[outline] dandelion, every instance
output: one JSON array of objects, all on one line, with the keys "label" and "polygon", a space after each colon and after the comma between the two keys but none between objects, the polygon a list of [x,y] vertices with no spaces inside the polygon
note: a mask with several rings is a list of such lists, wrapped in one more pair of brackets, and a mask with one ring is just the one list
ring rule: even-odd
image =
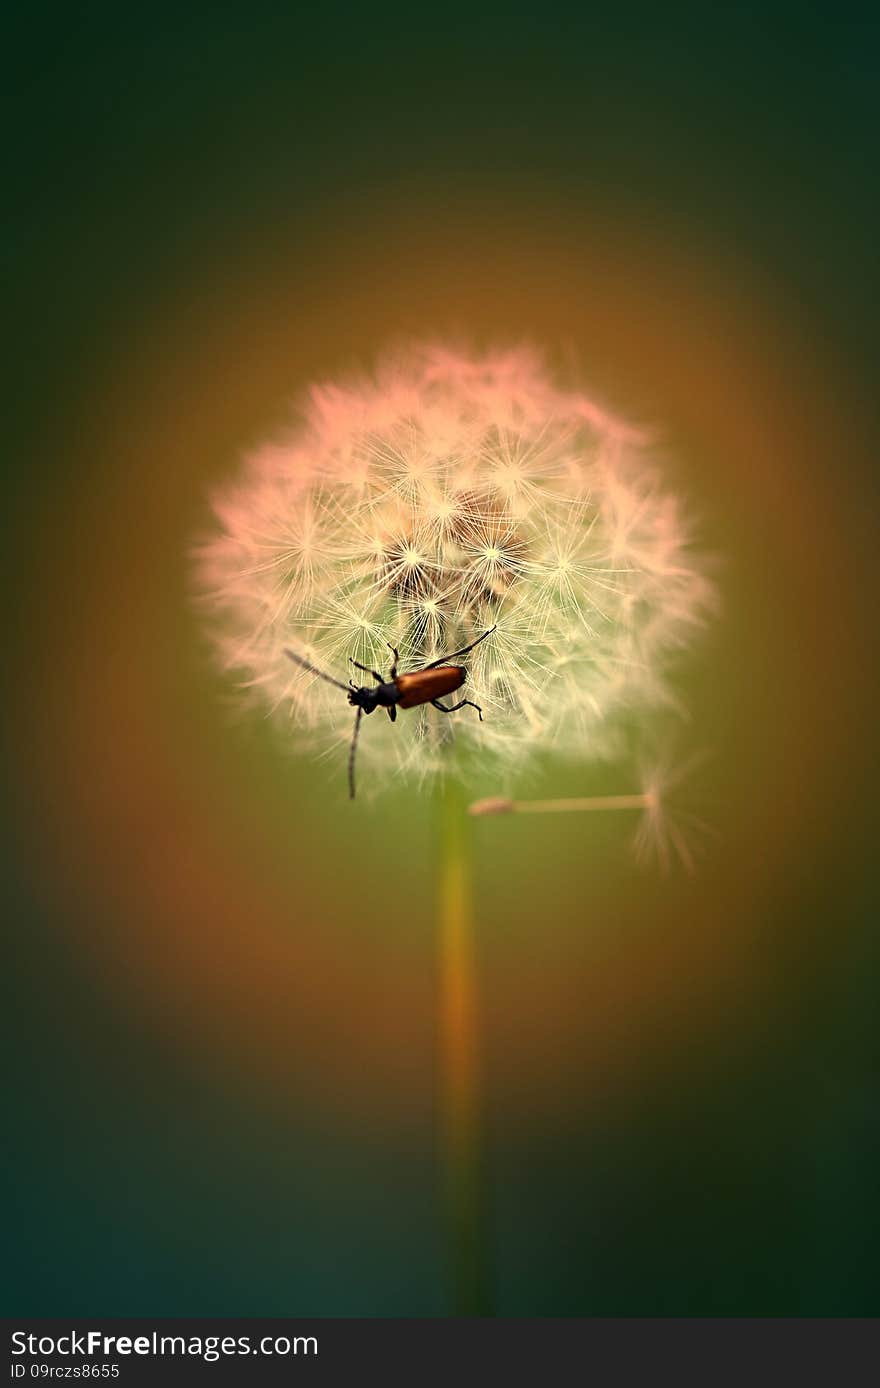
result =
[{"label": "dandelion", "polygon": [[[247,460],[242,478],[214,501],[220,531],[197,551],[198,574],[222,663],[268,711],[286,712],[295,735],[317,751],[337,751],[341,795],[351,713],[344,698],[315,669],[345,683],[352,659],[369,670],[387,670],[390,647],[399,649],[401,671],[418,669],[492,631],[468,656],[466,694],[484,712],[482,723],[464,712],[451,719],[427,706],[411,710],[394,724],[375,718],[360,747],[364,787],[376,789],[393,777],[421,782],[446,770],[453,741],[464,754],[455,760],[459,776],[491,772],[499,791],[539,752],[585,761],[616,750],[624,717],[676,704],[670,680],[672,660],[705,621],[715,597],[679,499],[662,484],[649,437],[602,409],[580,392],[559,387],[541,357],[527,349],[474,355],[434,345],[415,346],[383,361],[372,377],[313,388],[294,430]],[[441,1138],[457,1314],[486,1314],[486,1252],[483,1237],[477,1004],[467,818],[457,779],[441,776],[439,903]],[[497,795],[470,808],[477,814],[603,809],[639,812],[636,849],[642,855],[690,857],[681,821],[669,815],[668,793],[676,779],[651,772],[638,791],[596,800],[518,802]]]},{"label": "dandelion", "polygon": [[581,394],[558,386],[540,357],[529,349],[470,355],[436,346],[416,346],[383,361],[373,377],[313,388],[296,428],[246,461],[243,477],[214,502],[220,532],[198,550],[199,583],[210,604],[219,658],[268,709],[286,712],[294,731],[319,753],[349,741],[351,720],[344,700],[283,654],[287,646],[344,682],[352,659],[385,670],[389,644],[401,650],[401,669],[418,668],[496,625],[496,635],[475,650],[468,666],[468,696],[483,708],[485,721],[445,718],[429,707],[411,712],[394,727],[375,719],[361,747],[365,786],[379,787],[392,776],[423,780],[443,767],[451,740],[470,754],[458,762],[467,776],[491,770],[503,786],[539,751],[585,760],[607,754],[622,716],[674,702],[668,679],[671,660],[704,621],[714,597],[678,499],[661,485],[649,439]]}]

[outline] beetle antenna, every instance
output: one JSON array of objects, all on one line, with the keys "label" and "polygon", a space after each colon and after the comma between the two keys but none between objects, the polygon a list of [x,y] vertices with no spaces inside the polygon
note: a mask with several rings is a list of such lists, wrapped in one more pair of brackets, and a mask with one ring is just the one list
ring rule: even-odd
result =
[{"label": "beetle antenna", "polygon": [[318,669],[306,659],[288,648],[284,648],[284,652],[291,660],[327,682],[348,693],[348,687],[337,680]]},{"label": "beetle antenna", "polygon": [[348,768],[349,790],[350,799],[355,799],[355,761],[357,744],[363,710],[359,705],[356,714],[353,733],[350,748]]},{"label": "beetle antenna", "polygon": [[493,627],[484,632],[469,645],[452,653],[442,656],[424,667],[424,669],[432,669],[444,664],[471,651],[497,629],[497,622]]}]

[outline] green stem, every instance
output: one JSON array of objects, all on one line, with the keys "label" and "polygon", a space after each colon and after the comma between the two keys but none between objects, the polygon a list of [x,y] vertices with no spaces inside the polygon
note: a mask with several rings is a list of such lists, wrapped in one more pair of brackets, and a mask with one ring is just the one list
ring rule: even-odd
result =
[{"label": "green stem", "polygon": [[485,1230],[478,1037],[478,1016],[470,860],[470,828],[461,789],[452,777],[444,777],[440,806],[439,933],[440,1003],[440,1113],[445,1222],[448,1234],[453,1310],[455,1316],[490,1316]]}]

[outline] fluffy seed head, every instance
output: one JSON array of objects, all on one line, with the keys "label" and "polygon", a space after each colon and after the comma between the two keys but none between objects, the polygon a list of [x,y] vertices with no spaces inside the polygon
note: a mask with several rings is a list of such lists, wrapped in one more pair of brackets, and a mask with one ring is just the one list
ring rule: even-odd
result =
[{"label": "fluffy seed head", "polygon": [[294,430],[248,458],[242,478],[214,500],[220,531],[197,550],[199,588],[208,600],[220,659],[271,709],[284,710],[312,747],[334,751],[350,736],[351,713],[342,694],[285,658],[287,646],[344,683],[352,672],[351,659],[386,673],[392,645],[400,649],[402,672],[458,649],[497,622],[497,631],[468,657],[466,695],[484,708],[482,724],[470,708],[448,717],[430,708],[407,711],[392,728],[382,713],[370,718],[359,752],[364,788],[392,774],[424,776],[443,767],[445,747],[454,738],[470,745],[473,767],[492,760],[503,778],[540,749],[584,759],[607,754],[622,714],[674,702],[667,680],[670,657],[689,642],[711,607],[714,595],[676,497],[663,487],[647,438],[582,395],[559,387],[538,355],[523,348],[477,356],[437,346],[415,346],[384,360],[373,377],[313,387]]}]

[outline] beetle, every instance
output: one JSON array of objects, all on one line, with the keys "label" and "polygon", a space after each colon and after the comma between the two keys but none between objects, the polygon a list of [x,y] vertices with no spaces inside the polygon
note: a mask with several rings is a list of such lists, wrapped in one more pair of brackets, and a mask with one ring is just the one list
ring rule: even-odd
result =
[{"label": "beetle", "polygon": [[347,694],[348,702],[357,709],[348,762],[349,796],[355,798],[355,757],[362,715],[369,715],[379,707],[385,708],[392,723],[396,720],[397,708],[406,709],[428,704],[447,715],[467,706],[475,708],[482,722],[482,709],[472,701],[464,699],[450,707],[439,702],[441,697],[459,691],[468,675],[464,667],[448,663],[466,655],[496,630],[497,623],[467,646],[448,655],[442,656],[418,670],[398,674],[399,652],[388,642],[393,659],[388,679],[350,657],[350,663],[360,670],[370,674],[376,682],[375,686],[356,686],[351,679],[348,686],[317,668],[302,656],[287,647],[283,651],[291,660]]}]

